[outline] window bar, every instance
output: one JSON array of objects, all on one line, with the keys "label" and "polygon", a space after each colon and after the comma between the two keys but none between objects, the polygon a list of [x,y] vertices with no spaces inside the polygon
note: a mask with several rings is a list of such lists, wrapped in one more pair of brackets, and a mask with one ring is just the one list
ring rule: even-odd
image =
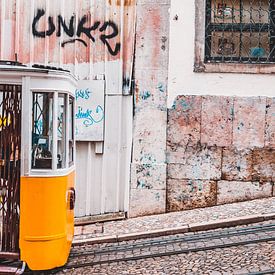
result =
[{"label": "window bar", "polygon": [[[261,28],[260,30],[259,28],[258,37],[258,43],[257,48],[258,46],[261,50],[261,47],[263,50],[263,45],[262,40],[264,36],[262,36]],[[261,17],[262,18],[261,14],[262,6],[262,2],[263,1],[259,0],[259,7],[258,12],[259,20],[259,24],[262,25],[262,21]],[[258,56],[258,60],[260,57],[261,56]]]},{"label": "window bar", "polygon": [[211,39],[212,34],[210,33],[211,31],[210,25],[211,23],[211,1],[206,1],[206,7],[205,20],[206,24],[205,41],[205,61],[207,61],[211,59]]},{"label": "window bar", "polygon": [[65,167],[68,168],[69,166],[69,149],[70,151],[69,142],[69,130],[70,132],[69,118],[70,114],[69,113],[69,96],[70,95],[66,94],[65,99],[65,126],[65,141],[66,147],[65,156]]},{"label": "window bar", "polygon": [[269,49],[270,47],[269,61],[274,61],[275,57],[275,50],[274,52],[275,46],[275,4],[273,0],[269,0]]},{"label": "window bar", "polygon": [[52,168],[54,171],[57,170],[57,130],[58,126],[57,124],[58,110],[57,106],[58,102],[58,94],[56,90],[53,94],[53,115],[52,124],[53,122],[52,128],[53,126],[52,133],[53,146],[52,149]]},{"label": "window bar", "polygon": [[[240,38],[239,42],[240,40],[239,51],[239,56],[241,62],[242,60],[242,55],[243,47],[243,43],[242,38],[243,40],[243,34],[241,30],[240,32],[240,36],[239,40]],[[240,23],[242,26],[243,20],[243,0],[240,0],[240,4],[239,9],[240,9],[239,13],[240,19]]]}]

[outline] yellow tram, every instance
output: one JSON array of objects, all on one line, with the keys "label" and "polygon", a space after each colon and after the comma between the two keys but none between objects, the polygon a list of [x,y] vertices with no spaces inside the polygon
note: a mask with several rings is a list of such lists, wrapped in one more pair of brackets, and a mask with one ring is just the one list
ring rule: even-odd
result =
[{"label": "yellow tram", "polygon": [[1,200],[0,207],[1,229],[0,257],[18,259],[26,263],[33,270],[42,270],[51,269],[65,264],[69,254],[74,232],[75,174],[75,154],[74,119],[75,115],[74,106],[74,93],[76,85],[76,80],[68,72],[51,68],[29,68],[15,64],[5,64],[0,67],[0,148],[1,158],[0,163],[2,167],[0,171],[0,192]]}]

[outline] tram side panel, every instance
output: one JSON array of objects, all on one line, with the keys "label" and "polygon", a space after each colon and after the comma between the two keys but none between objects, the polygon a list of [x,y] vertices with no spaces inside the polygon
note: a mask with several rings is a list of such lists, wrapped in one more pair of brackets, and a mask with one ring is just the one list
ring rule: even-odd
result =
[{"label": "tram side panel", "polygon": [[74,232],[74,192],[75,172],[72,172],[66,176],[44,177],[21,177],[20,204],[20,237],[19,241],[21,260],[26,262],[32,270],[43,270],[50,269],[64,265],[67,261],[71,246]]}]

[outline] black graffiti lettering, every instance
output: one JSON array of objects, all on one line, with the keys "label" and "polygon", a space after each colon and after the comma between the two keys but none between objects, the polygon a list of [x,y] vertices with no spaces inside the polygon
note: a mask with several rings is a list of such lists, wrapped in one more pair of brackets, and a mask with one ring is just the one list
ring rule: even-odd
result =
[{"label": "black graffiti lettering", "polygon": [[45,38],[47,34],[47,36],[49,36],[53,34],[55,30],[55,26],[53,22],[53,18],[50,16],[48,17],[48,21],[49,29],[46,31],[38,31],[36,26],[39,20],[45,15],[45,11],[42,9],[38,9],[37,12],[36,16],[34,18],[32,25],[32,29],[33,35],[38,37]]},{"label": "black graffiti lettering", "polygon": [[95,40],[93,36],[91,35],[91,31],[93,31],[97,29],[99,27],[100,23],[99,21],[95,22],[93,26],[89,27],[85,27],[84,25],[87,21],[87,16],[83,16],[78,25],[77,32],[76,34],[79,38],[82,32],[83,33],[90,39],[94,42],[95,42]]},{"label": "black graffiti lettering", "polygon": [[87,44],[84,40],[80,39],[71,39],[69,40],[65,40],[67,41],[62,42],[61,46],[63,47],[67,44],[69,43],[73,43],[77,41],[81,42],[85,47],[89,46]]},{"label": "black graffiti lettering", "polygon": [[71,16],[70,20],[66,22],[64,18],[60,15],[57,16],[57,30],[52,16],[48,16],[48,23],[47,30],[42,31],[38,29],[38,24],[45,14],[45,9],[38,9],[32,23],[32,32],[35,37],[46,38],[44,37],[53,35],[56,30],[56,37],[61,37],[62,28],[68,37],[77,37],[79,38],[74,38],[63,41],[61,44],[62,48],[67,44],[76,42],[77,41],[81,43],[86,47],[88,47],[87,42],[80,38],[82,34],[86,36],[90,40],[94,43],[96,42],[95,38],[92,34],[93,31],[97,31],[101,33],[99,37],[101,41],[107,48],[110,54],[114,56],[118,54],[120,51],[121,46],[120,42],[116,42],[114,49],[112,47],[110,41],[118,36],[119,32],[117,24],[111,21],[105,21],[100,28],[101,22],[97,21],[91,26],[87,26],[88,20],[87,15],[84,15],[79,21],[77,25],[76,24],[75,15]]},{"label": "black graffiti lettering", "polygon": [[54,33],[55,29],[55,26],[53,21],[53,17],[48,17],[48,20],[49,28],[46,32],[47,37],[48,36],[50,36]]},{"label": "black graffiti lettering", "polygon": [[58,29],[56,35],[58,37],[62,36],[61,35],[61,25],[64,31],[69,37],[73,37],[74,35],[74,25],[75,17],[73,16],[71,16],[69,24],[69,28],[66,24],[65,19],[63,19],[61,15],[58,15]]},{"label": "black graffiti lettering", "polygon": [[117,25],[113,22],[112,21],[108,21],[103,24],[103,25],[100,29],[99,28],[100,32],[106,31],[107,28],[110,27],[113,29],[113,32],[107,35],[106,34],[102,34],[100,37],[101,41],[107,46],[108,50],[111,55],[117,55],[120,50],[121,45],[119,44],[121,43],[116,43],[114,51],[111,46],[108,40],[113,38],[117,36],[119,32],[118,31]]}]

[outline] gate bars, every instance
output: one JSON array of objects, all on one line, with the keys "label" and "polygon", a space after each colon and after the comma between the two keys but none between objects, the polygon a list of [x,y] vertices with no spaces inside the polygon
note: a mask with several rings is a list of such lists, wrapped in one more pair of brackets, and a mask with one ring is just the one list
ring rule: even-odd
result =
[{"label": "gate bars", "polygon": [[20,162],[21,140],[21,86],[17,85],[0,85],[0,211],[1,231],[0,256],[4,254],[6,258],[16,258],[17,254],[19,257],[19,211],[20,189]]}]

